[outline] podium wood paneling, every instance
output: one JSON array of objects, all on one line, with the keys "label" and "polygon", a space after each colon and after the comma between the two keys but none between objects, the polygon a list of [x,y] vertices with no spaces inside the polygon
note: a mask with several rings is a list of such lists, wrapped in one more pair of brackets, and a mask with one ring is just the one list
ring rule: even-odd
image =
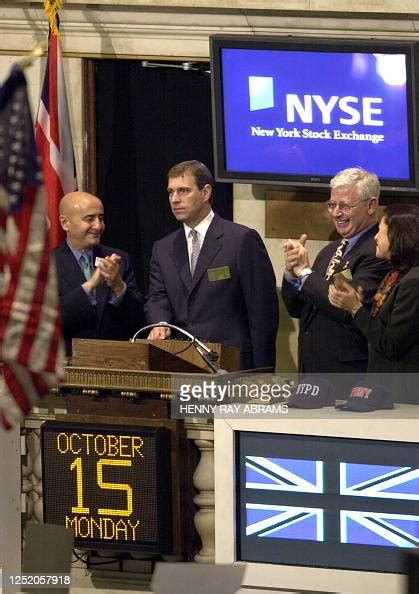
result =
[{"label": "podium wood paneling", "polygon": [[[131,342],[83,339],[73,339],[73,355],[71,361],[71,366],[111,369],[124,369],[142,371],[161,371],[191,373],[201,373],[210,372],[208,366],[190,342],[175,340],[139,340]],[[234,347],[223,346],[215,343],[206,343],[209,348],[218,354],[218,366],[228,371],[235,371],[239,369],[239,350]]]}]

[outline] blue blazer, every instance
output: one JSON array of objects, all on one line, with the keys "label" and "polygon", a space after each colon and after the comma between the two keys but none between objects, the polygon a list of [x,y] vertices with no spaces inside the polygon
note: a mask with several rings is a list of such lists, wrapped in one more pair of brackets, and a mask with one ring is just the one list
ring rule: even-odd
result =
[{"label": "blue blazer", "polygon": [[274,271],[265,247],[258,233],[254,230],[221,218],[215,215],[207,232],[201,249],[193,278],[191,278],[184,227],[154,243],[150,265],[149,289],[145,307],[147,323],[163,321],[175,324],[187,330],[201,340],[240,347],[242,369],[275,366],[275,344],[279,318],[279,312]]},{"label": "blue blazer", "polygon": [[92,304],[81,285],[86,280],[76,259],[65,241],[54,250],[57,271],[59,298],[61,307],[63,331],[67,355],[71,355],[71,344],[72,338],[88,338],[118,340],[125,340],[131,337],[143,322],[142,303],[142,296],[137,286],[129,256],[126,252],[103,245],[96,246],[93,251],[95,257],[104,257],[116,253],[121,256],[121,276],[127,286],[126,293],[117,305],[109,303],[112,297],[112,290],[104,283],[96,291],[96,306]]}]

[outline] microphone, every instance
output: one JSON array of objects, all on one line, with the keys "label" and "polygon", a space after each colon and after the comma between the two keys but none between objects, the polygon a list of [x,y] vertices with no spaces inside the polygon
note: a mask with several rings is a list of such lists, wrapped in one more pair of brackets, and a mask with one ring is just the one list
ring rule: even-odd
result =
[{"label": "microphone", "polygon": [[143,331],[151,329],[155,327],[165,327],[173,329],[179,332],[190,339],[191,343],[214,374],[223,374],[228,373],[224,370],[219,368],[216,362],[218,358],[218,354],[207,346],[197,338],[187,331],[176,325],[162,321],[147,325],[139,329],[130,340],[130,342],[134,342],[138,335],[142,333]]}]

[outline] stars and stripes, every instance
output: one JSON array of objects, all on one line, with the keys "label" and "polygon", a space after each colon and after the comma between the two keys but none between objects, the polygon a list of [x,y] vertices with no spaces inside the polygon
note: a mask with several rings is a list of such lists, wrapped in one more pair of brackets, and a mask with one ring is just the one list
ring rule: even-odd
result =
[{"label": "stars and stripes", "polygon": [[63,354],[61,343],[55,266],[50,255],[41,175],[39,170],[31,115],[28,101],[25,77],[19,68],[15,67],[0,90],[0,359],[4,363],[0,380],[0,415],[3,426],[10,428],[13,424],[22,420],[39,398],[46,394],[50,386],[55,384],[62,368]]},{"label": "stars and stripes", "polygon": [[64,233],[58,220],[59,202],[64,195],[77,189],[77,185],[73,147],[64,75],[62,59],[60,38],[58,32],[58,17],[54,14],[53,18],[56,25],[56,34],[50,26],[48,56],[37,118],[35,135],[39,153],[42,160],[42,168],[47,201],[47,207],[50,224],[50,242],[51,248],[56,247],[64,238]]}]

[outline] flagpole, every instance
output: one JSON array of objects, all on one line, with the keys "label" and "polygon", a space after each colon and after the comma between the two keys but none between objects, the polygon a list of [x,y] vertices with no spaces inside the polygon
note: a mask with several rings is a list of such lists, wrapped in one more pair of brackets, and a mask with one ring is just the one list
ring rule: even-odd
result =
[{"label": "flagpole", "polygon": [[60,0],[46,0],[44,4],[45,10],[49,20],[48,52],[35,129],[36,141],[41,158],[47,201],[47,209],[49,220],[49,238],[51,247],[55,249],[66,237],[59,221],[59,205],[63,196],[78,189],[67,98],[61,47],[61,39],[59,33],[59,21],[58,10],[63,8],[64,2]]}]

